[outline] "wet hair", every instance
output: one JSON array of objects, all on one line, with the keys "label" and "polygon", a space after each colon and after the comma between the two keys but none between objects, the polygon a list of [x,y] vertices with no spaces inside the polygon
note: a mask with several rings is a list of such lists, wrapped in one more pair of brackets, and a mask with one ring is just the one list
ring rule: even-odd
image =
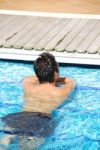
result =
[{"label": "wet hair", "polygon": [[40,83],[51,82],[55,81],[54,80],[54,75],[56,71],[58,73],[59,72],[58,68],[58,64],[55,59],[55,57],[51,54],[47,52],[45,52],[41,54],[40,55],[34,62],[34,69],[36,76],[37,76]]}]

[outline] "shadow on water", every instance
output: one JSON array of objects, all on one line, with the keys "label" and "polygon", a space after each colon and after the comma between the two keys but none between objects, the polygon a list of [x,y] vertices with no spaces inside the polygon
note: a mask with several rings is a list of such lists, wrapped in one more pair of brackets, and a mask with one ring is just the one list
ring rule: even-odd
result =
[{"label": "shadow on water", "polygon": [[[59,63],[59,66],[62,67],[73,67],[82,68],[95,69],[100,69],[100,65],[93,65],[83,64],[79,64],[65,63]],[[13,60],[5,59],[1,59],[2,62],[17,63],[22,63],[26,64],[33,65],[34,61],[30,61],[20,60]]]}]

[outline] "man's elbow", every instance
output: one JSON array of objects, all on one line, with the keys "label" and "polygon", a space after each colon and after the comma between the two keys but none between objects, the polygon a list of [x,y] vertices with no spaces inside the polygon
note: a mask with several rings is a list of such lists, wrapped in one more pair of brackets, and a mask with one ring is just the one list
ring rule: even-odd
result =
[{"label": "man's elbow", "polygon": [[71,83],[72,85],[72,89],[74,89],[75,88],[77,83],[76,82],[76,81],[72,79]]}]

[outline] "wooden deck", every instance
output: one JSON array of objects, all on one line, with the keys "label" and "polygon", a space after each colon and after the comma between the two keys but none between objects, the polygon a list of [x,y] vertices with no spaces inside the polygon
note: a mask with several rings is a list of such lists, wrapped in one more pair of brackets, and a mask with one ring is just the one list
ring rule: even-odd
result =
[{"label": "wooden deck", "polygon": [[72,53],[74,58],[74,55],[79,54],[84,55],[84,58],[88,56],[87,54],[90,54],[89,57],[92,58],[98,55],[98,59],[99,58],[100,50],[100,19],[92,19],[72,18],[63,18],[43,17],[24,16],[10,15],[2,15],[4,14],[0,15],[0,46],[0,50],[4,49],[5,47],[6,51],[8,49],[23,50],[31,52],[35,51],[40,51],[40,52],[44,50],[47,51],[61,53],[67,56],[68,54]]},{"label": "wooden deck", "polygon": [[100,14],[100,0],[0,0],[0,9],[13,10],[20,10],[36,12],[49,12],[66,13],[71,13],[88,14]]}]

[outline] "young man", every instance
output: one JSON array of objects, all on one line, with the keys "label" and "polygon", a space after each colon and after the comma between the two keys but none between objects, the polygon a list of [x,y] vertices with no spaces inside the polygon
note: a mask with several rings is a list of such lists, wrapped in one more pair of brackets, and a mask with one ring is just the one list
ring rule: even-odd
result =
[{"label": "young man", "polygon": [[[74,88],[75,86],[75,81],[66,77],[61,78],[60,76],[59,78],[59,70],[58,65],[53,55],[52,55],[48,53],[42,53],[37,59],[34,63],[34,69],[36,76],[26,77],[23,82],[24,88],[24,101],[25,99],[24,111],[35,112],[50,114],[51,114],[52,110],[58,107],[67,97]],[[61,87],[57,87],[57,83],[59,83],[64,85]]]},{"label": "young man", "polygon": [[[75,87],[75,81],[66,77],[59,77],[59,68],[57,63],[53,55],[49,53],[44,52],[38,57],[34,63],[34,69],[36,76],[31,76],[27,77],[23,80],[24,92],[24,97],[25,103],[23,108],[23,112],[21,112],[13,114],[8,115],[2,118],[6,125],[4,126],[3,130],[5,133],[9,133],[28,136],[43,137],[49,136],[53,131],[55,124],[55,123],[51,115],[52,110],[56,108],[62,103],[64,102],[64,101]],[[58,88],[58,83],[62,84],[64,86],[59,87]]]}]

